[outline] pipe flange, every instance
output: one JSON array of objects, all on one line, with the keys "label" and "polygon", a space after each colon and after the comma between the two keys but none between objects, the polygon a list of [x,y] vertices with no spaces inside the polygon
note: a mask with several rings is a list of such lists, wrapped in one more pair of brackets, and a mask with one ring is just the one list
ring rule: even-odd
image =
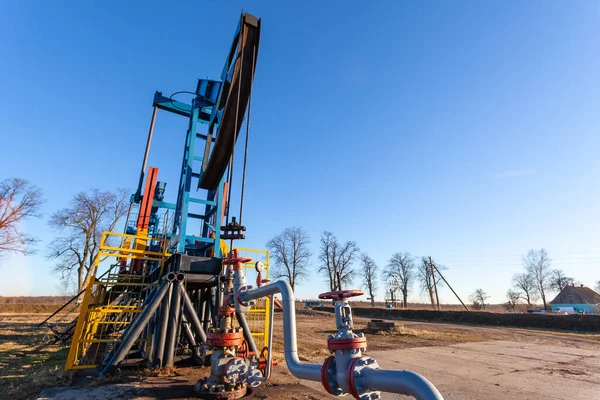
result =
[{"label": "pipe flange", "polygon": [[324,388],[328,393],[336,396],[340,396],[345,394],[338,384],[335,378],[336,374],[336,365],[334,356],[328,356],[325,360],[322,366],[321,371],[321,383]]},{"label": "pipe flange", "polygon": [[214,384],[208,383],[206,378],[204,379],[200,379],[194,386],[194,392],[200,395],[203,399],[212,400],[232,400],[244,397],[247,393],[247,386],[240,384],[232,385]]},{"label": "pipe flange", "polygon": [[344,350],[360,349],[361,351],[365,351],[367,346],[366,341],[366,337],[342,338],[330,337],[327,341],[327,346],[329,351]]},{"label": "pipe flange", "polygon": [[353,359],[350,363],[347,370],[347,384],[349,392],[356,400],[378,400],[381,396],[380,392],[371,390],[361,382],[362,371],[366,369],[381,369],[374,358],[370,357],[359,357]]},{"label": "pipe flange", "polygon": [[254,369],[251,369],[248,375],[247,382],[248,380],[248,385],[253,388],[259,387],[264,380],[264,379],[263,375],[260,370],[256,369],[252,368]]},{"label": "pipe flange", "polygon": [[241,330],[233,330],[229,332],[215,331],[207,333],[207,340],[206,345],[212,347],[221,347],[219,348],[228,347],[241,346],[244,340],[243,333]]},{"label": "pipe flange", "polygon": [[229,382],[234,384],[239,383],[246,382],[248,375],[248,366],[245,360],[238,357],[234,357],[229,360],[226,364],[224,369],[225,371],[225,377]]}]

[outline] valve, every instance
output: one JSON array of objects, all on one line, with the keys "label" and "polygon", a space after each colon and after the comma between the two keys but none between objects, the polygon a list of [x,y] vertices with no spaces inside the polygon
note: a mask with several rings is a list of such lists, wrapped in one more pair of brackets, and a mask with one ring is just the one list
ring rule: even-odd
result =
[{"label": "valve", "polygon": [[344,300],[348,298],[353,297],[360,296],[364,294],[364,290],[342,290],[338,291],[334,291],[319,294],[318,298],[321,299]]},{"label": "valve", "polygon": [[238,251],[239,250],[235,249],[231,251],[230,252],[227,259],[223,260],[223,265],[233,265],[235,270],[243,267],[243,264],[248,263],[252,261],[252,259],[248,257],[241,257],[238,255]]},{"label": "valve", "polygon": [[357,358],[354,358],[349,364],[347,371],[347,381],[348,391],[356,400],[377,400],[381,398],[381,394],[379,391],[375,391],[368,388],[362,379],[362,371],[366,369],[379,370],[380,368],[376,360],[371,357],[361,357]]}]

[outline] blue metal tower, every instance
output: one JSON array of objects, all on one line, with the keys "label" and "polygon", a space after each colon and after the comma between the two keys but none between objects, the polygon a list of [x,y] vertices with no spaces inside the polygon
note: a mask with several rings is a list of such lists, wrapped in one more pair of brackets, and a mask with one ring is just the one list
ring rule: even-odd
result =
[{"label": "blue metal tower", "polygon": [[[156,91],[153,104],[155,108],[171,112],[189,118],[182,160],[182,164],[176,204],[157,202],[157,207],[174,209],[174,219],[170,239],[170,246],[173,252],[203,257],[209,253],[214,257],[222,257],[219,244],[222,238],[233,239],[245,237],[241,232],[245,228],[235,224],[223,227],[222,222],[225,217],[229,222],[229,210],[224,199],[231,199],[231,186],[226,183],[231,181],[235,145],[241,129],[250,100],[260,36],[260,20],[249,14],[244,13],[241,17],[219,81],[202,79],[199,80],[190,105]],[[199,231],[190,233],[190,219],[201,221]],[[206,135],[197,131],[200,124],[208,124]],[[195,211],[194,204],[199,204],[202,212]],[[205,196],[199,197],[198,190],[206,191]],[[227,233],[220,233],[224,228]],[[193,184],[194,178],[198,182]]]}]

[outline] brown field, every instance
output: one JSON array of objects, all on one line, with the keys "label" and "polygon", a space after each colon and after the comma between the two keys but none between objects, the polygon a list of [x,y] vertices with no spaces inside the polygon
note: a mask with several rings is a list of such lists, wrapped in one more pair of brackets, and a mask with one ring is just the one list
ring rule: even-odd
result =
[{"label": "brown field", "polygon": [[[45,318],[48,314],[0,314],[0,398],[20,400],[36,398],[40,391],[47,387],[63,385],[68,384],[68,376],[63,370],[67,349],[54,345],[46,345],[51,333],[48,329],[38,328],[37,324]],[[0,310],[4,310],[6,306],[1,306]]]},{"label": "brown field", "polygon": [[[45,398],[59,400],[119,398],[130,399],[193,399],[191,388],[197,378],[207,373],[207,368],[186,367],[183,363],[172,371],[125,370],[107,382],[98,382],[93,378],[78,378],[70,389],[46,389],[68,385],[71,375],[63,372],[67,349],[46,344],[51,332],[36,325],[48,315],[43,313],[2,314],[3,305],[0,309],[0,398],[20,400],[35,399],[44,388]],[[407,321],[395,321],[398,327],[392,332],[368,333],[368,353],[380,358],[383,366],[389,368],[409,368],[414,369],[441,383],[440,390],[461,392],[465,383],[455,378],[448,384],[436,370],[423,370],[417,362],[406,358],[405,365],[396,366],[393,354],[417,354],[417,360],[430,349],[434,353],[450,349],[452,354],[460,352],[461,346],[470,346],[468,352],[500,349],[486,364],[492,364],[513,349],[501,346],[523,344],[540,347],[525,355],[523,361],[527,367],[542,349],[555,349],[551,351],[599,352],[600,348],[600,335],[571,334],[511,328],[487,327]],[[288,373],[283,362],[283,346],[281,313],[275,315],[274,356],[283,363],[274,369],[274,375],[270,383],[254,391],[252,398],[293,399],[323,399],[334,398],[325,394],[318,384],[299,381]],[[319,363],[326,355],[326,336],[336,330],[332,314],[320,311],[299,309],[297,317],[299,353],[302,360]],[[600,393],[600,371],[583,369],[583,364],[567,363],[559,358],[557,367],[540,359],[543,364],[532,366],[532,371],[539,374],[554,373],[576,381],[556,380],[558,386],[568,388],[568,382],[598,388]],[[525,398],[536,399],[540,398],[522,391],[514,393],[509,390],[498,397],[491,395],[482,397],[472,393],[467,398]],[[451,370],[457,361],[436,356],[428,365]],[[355,316],[356,330],[363,330],[369,319]],[[510,362],[518,370],[520,360],[511,358]],[[583,358],[584,362],[592,362],[596,358]],[[385,395],[382,399],[399,399]],[[484,384],[480,379],[475,387]],[[552,398],[570,398],[558,395]]]},{"label": "brown field", "polygon": [[[72,296],[0,296],[0,304],[27,304],[50,305],[55,305],[59,306],[63,304],[69,300]],[[5,312],[4,308],[1,308],[2,312]]]}]

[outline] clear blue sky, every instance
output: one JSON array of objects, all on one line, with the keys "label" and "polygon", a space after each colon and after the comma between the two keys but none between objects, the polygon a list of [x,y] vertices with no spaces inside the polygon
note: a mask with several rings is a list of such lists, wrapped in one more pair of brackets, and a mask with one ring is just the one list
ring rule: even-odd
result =
[{"label": "clear blue sky", "polygon": [[[520,257],[530,248],[546,247],[556,266],[587,285],[600,278],[599,190],[600,100],[600,8],[597,1],[563,2],[534,1],[458,2],[342,1],[248,2],[214,0],[179,2],[5,1],[0,14],[0,78],[0,177],[23,177],[40,186],[48,200],[43,210],[46,216],[65,205],[76,192],[93,188],[111,189],[136,185],[151,112],[152,93],[194,90],[197,77],[218,78],[242,7],[264,20],[254,93],[245,221],[248,227],[246,247],[262,248],[270,237],[288,226],[301,225],[310,232],[316,254],[319,234],[327,228],[343,240],[354,240],[383,267],[395,250],[430,256],[448,267],[447,277],[463,297],[480,287],[492,295],[492,301],[502,302],[512,274],[521,269]],[[56,293],[57,277],[49,273],[53,263],[42,257],[53,233],[42,220],[28,222],[25,230],[42,238],[38,256],[8,258],[0,265],[0,295]],[[158,117],[150,164],[159,167],[173,195],[187,121],[162,112]],[[311,297],[326,289],[321,277],[314,277],[298,289],[298,297]],[[455,301],[446,288],[441,293],[442,301]]]}]

